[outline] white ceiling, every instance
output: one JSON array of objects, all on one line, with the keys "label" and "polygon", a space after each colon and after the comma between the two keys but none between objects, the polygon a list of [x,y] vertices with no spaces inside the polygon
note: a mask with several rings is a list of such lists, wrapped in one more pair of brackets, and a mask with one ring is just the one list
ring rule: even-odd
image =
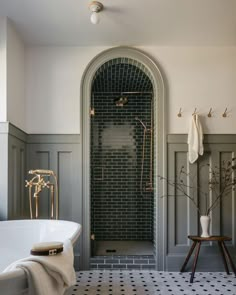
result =
[{"label": "white ceiling", "polygon": [[98,45],[108,46],[117,45],[136,45],[205,46],[219,46],[223,45],[227,46],[236,45],[236,0],[123,0],[101,0],[105,7],[104,11],[101,14],[101,21],[99,25],[91,25],[89,18],[90,13],[88,7],[90,1],[86,0],[0,0],[0,15],[7,16],[14,22],[17,29],[26,43],[38,45],[77,45],[81,46]]}]

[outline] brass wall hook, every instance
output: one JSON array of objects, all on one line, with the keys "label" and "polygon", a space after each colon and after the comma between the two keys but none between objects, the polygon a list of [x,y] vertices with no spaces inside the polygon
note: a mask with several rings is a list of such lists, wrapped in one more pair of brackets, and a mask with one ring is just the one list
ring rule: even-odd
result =
[{"label": "brass wall hook", "polygon": [[182,108],[180,108],[178,114],[177,115],[178,117],[182,117]]},{"label": "brass wall hook", "polygon": [[197,113],[197,108],[195,108],[193,113],[192,114],[192,115],[196,115],[198,112]]},{"label": "brass wall hook", "polygon": [[227,107],[222,115],[222,117],[226,118],[227,116]]},{"label": "brass wall hook", "polygon": [[211,107],[207,115],[210,119],[212,116],[212,109]]}]

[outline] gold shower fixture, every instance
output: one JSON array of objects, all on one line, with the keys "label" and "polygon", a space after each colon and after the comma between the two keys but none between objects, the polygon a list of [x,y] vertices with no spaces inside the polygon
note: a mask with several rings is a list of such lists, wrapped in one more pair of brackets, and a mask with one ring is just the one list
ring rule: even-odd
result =
[{"label": "gold shower fixture", "polygon": [[[34,176],[33,177],[32,179],[28,181],[26,179],[26,187],[29,187],[29,197],[30,213],[30,217],[31,219],[35,218],[37,219],[39,215],[39,195],[41,191],[45,188],[49,189],[50,191],[50,203],[51,219],[53,219],[55,213],[55,218],[58,219],[58,189],[57,178],[53,171],[51,170],[35,169],[37,170],[30,170],[28,173]],[[54,183],[50,182],[49,180],[45,181],[45,177],[49,177],[50,178],[52,176],[54,180]],[[33,217],[33,198],[35,201],[35,217]],[[34,192],[32,197],[32,190],[34,187]],[[55,210],[54,209],[54,202],[56,203]]]},{"label": "gold shower fixture", "polygon": [[122,96],[116,99],[115,98],[115,102],[114,100],[116,106],[122,107],[128,103],[128,98],[126,96]]}]

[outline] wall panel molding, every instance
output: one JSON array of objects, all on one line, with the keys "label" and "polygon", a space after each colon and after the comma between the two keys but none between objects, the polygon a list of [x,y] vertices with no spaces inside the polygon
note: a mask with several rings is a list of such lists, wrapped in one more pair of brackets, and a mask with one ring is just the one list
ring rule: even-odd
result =
[{"label": "wall panel molding", "polygon": [[0,169],[0,205],[0,221],[2,220],[6,220],[8,217],[8,134],[6,133],[0,133],[0,164],[1,162]]},{"label": "wall panel molding", "polygon": [[[186,170],[195,176],[192,184],[196,187],[199,185],[204,191],[209,192],[210,198],[214,198],[214,194],[208,189],[208,181],[210,174],[209,164],[213,167],[221,167],[223,159],[225,161],[232,159],[236,154],[236,135],[211,135],[205,136],[204,147],[204,155],[199,157],[198,161],[191,165],[188,160],[188,154],[187,135],[168,135],[168,178],[173,180],[177,179],[181,167],[184,166]],[[179,196],[177,191],[172,187],[168,186],[167,209],[167,222],[168,226],[167,235],[167,253],[166,260],[167,270],[172,271],[177,271],[179,270],[190,247],[190,242],[187,238],[188,235],[194,235],[201,234],[201,230],[199,220],[199,215],[192,202],[185,197]],[[236,205],[235,192],[233,191],[225,198],[224,202],[214,209],[211,214],[211,235],[226,235],[232,237],[232,242],[228,243],[228,247],[235,261],[236,258],[236,218],[235,220]],[[204,242],[200,254],[198,266],[198,270],[219,271],[223,270],[223,266],[217,244]],[[202,209],[205,204],[204,196],[195,192],[195,199]],[[187,175],[183,180],[186,184],[190,183],[190,179]],[[211,255],[211,260],[213,263],[209,264],[209,255]]]},{"label": "wall panel molding", "polygon": [[[79,135],[75,134],[33,134],[29,135],[8,122],[0,124],[0,203],[0,220],[27,217],[29,213],[28,206],[28,196],[24,186],[25,180],[28,176],[27,171],[34,168],[46,168],[53,169],[58,175],[60,183],[60,218],[71,220],[83,224],[83,219],[88,212],[83,212],[82,185],[82,169],[88,169],[89,163],[82,165],[82,147]],[[159,198],[159,202],[163,202],[165,211],[162,226],[158,226],[158,236],[164,237],[157,242],[165,248],[163,259],[164,270],[179,271],[190,246],[190,241],[186,238],[190,234],[196,234],[200,233],[199,217],[191,202],[185,199],[175,199],[178,197]],[[204,178],[209,177],[209,171],[205,170],[199,174],[199,164],[208,163],[219,165],[221,161],[236,155],[236,134],[212,135],[204,135],[204,156],[200,157],[199,162],[191,165],[187,162],[187,134],[169,134],[167,138],[167,149],[168,159],[167,163],[168,177],[175,178],[181,165],[185,165],[189,170],[198,175],[198,181],[203,182]],[[232,237],[232,242],[227,245],[235,261],[236,257],[236,200],[233,192],[227,199],[223,206],[219,207],[213,212],[211,230],[212,234],[224,234]],[[199,257],[198,270],[213,271],[222,270],[223,266],[217,246],[213,243],[204,243]],[[75,264],[78,269],[81,264],[80,254],[86,245],[82,246],[82,236],[75,250]],[[48,205],[47,201],[43,203],[46,217]],[[209,257],[211,257],[211,262],[209,265]],[[168,193],[176,193],[169,190]]]},{"label": "wall panel molding", "polygon": [[14,125],[9,122],[0,122],[0,135],[5,134],[13,136],[22,141],[25,142],[27,141],[27,136],[29,135]]},{"label": "wall panel molding", "polygon": [[21,218],[25,216],[24,209],[25,188],[26,156],[26,146],[25,142],[14,136],[9,133],[8,144],[8,219],[17,219]]},{"label": "wall panel molding", "polygon": [[14,137],[18,139],[19,140],[20,140],[25,143],[27,142],[28,134],[23,131],[15,126],[13,124],[9,123],[9,134]]},{"label": "wall panel molding", "polygon": [[27,143],[30,144],[41,144],[39,143],[47,144],[45,143],[52,144],[80,144],[80,135],[78,134],[31,134],[27,136]]},{"label": "wall panel molding", "polygon": [[13,219],[18,219],[23,213],[24,184],[25,169],[26,153],[26,140],[27,134],[15,126],[8,122],[0,123],[0,163],[1,161],[0,170],[0,187],[1,185],[0,200],[1,205],[0,208],[0,220]]},{"label": "wall panel molding", "polygon": [[[29,218],[29,208],[28,191],[25,187],[25,180],[29,179],[28,170],[37,168],[50,169],[55,171],[59,180],[59,218],[61,219],[74,221],[82,224],[82,217],[81,166],[81,154],[80,135],[76,134],[31,134],[29,135],[12,124],[8,122],[0,123],[0,184],[1,188],[0,193],[0,220]],[[48,193],[45,189],[40,196],[40,207],[41,213],[40,218],[49,218],[49,202]],[[80,265],[81,241],[76,244],[75,253],[75,265],[78,270]]]},{"label": "wall panel molding", "polygon": [[[27,170],[39,168],[54,170],[58,178],[59,206],[59,219],[73,221],[82,224],[82,219],[83,215],[82,208],[82,189],[81,185],[82,173],[81,154],[80,135],[40,135],[30,135],[30,139],[27,143]],[[48,192],[44,191],[41,195],[41,205],[40,212],[45,219],[49,216],[49,203]],[[81,269],[81,261],[80,256],[82,244],[82,238],[80,238],[75,248],[75,265],[76,269]],[[24,203],[28,204],[27,195]],[[25,178],[29,178],[27,174]]]},{"label": "wall panel molding", "polygon": [[[236,143],[236,134],[204,134],[204,144],[213,144]],[[171,134],[167,135],[167,143],[186,143],[187,145],[187,140],[188,136],[187,134]]]}]

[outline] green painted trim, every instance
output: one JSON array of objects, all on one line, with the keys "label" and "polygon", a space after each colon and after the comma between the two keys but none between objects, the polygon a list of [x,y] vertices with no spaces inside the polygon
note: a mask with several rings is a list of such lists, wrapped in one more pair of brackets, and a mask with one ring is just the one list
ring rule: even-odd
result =
[{"label": "green painted trim", "polygon": [[24,144],[27,140],[28,134],[23,131],[14,125],[10,123],[9,124],[9,134],[24,142]]},{"label": "green painted trim", "polygon": [[28,134],[23,131],[22,130],[11,123],[9,122],[1,122],[0,125],[0,134],[8,134],[26,143]]},{"label": "green painted trim", "polygon": [[81,142],[80,138],[80,134],[28,134],[9,122],[0,122],[0,134],[8,134],[28,144],[61,144],[59,143],[66,144],[80,144]]},{"label": "green painted trim", "polygon": [[0,132],[0,164],[1,162],[0,169],[0,185],[1,189],[0,198],[0,221],[5,220],[7,220],[8,216],[8,188],[9,190],[8,181],[8,171],[9,167],[8,154],[8,134]]},{"label": "green painted trim", "polygon": [[[216,143],[214,144],[231,143],[236,143],[236,134],[205,134],[204,137],[204,143],[207,144]],[[183,143],[187,144],[187,139],[188,135],[186,134],[169,134],[167,137],[167,142],[175,144],[176,143]]]},{"label": "green painted trim", "polygon": [[9,122],[1,122],[0,125],[0,134],[8,134],[13,136],[24,142],[26,142],[27,138],[27,134],[23,131],[11,123]]},{"label": "green painted trim", "polygon": [[79,144],[80,142],[80,135],[78,134],[29,134],[27,138],[27,143],[30,144],[61,144],[59,143],[66,144]]}]

